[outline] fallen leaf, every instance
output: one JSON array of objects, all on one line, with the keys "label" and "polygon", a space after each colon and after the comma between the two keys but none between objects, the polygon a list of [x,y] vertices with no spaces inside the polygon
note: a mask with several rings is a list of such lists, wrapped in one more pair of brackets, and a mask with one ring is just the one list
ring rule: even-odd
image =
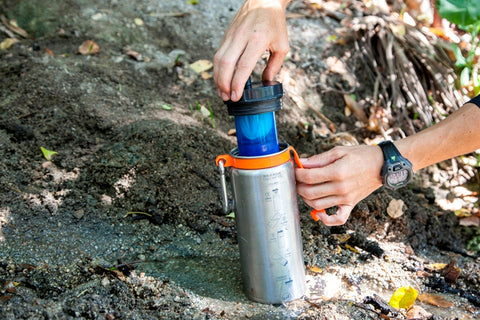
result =
[{"label": "fallen leaf", "polygon": [[207,80],[213,77],[213,75],[212,74],[205,71],[204,71],[200,73],[202,74],[201,75],[202,79]]},{"label": "fallen leaf", "polygon": [[422,293],[417,297],[419,301],[443,308],[448,308],[452,306],[453,306],[453,302],[447,300],[441,296],[427,293]]},{"label": "fallen leaf", "polygon": [[480,217],[476,216],[469,216],[471,217],[467,217],[460,219],[459,224],[459,225],[464,226],[473,226],[480,227]]},{"label": "fallen leaf", "polygon": [[203,59],[202,59],[190,64],[190,68],[194,70],[197,73],[201,73],[210,69],[213,67],[213,63],[211,61]]},{"label": "fallen leaf", "polygon": [[46,160],[51,161],[53,156],[57,154],[58,154],[58,152],[49,150],[44,148],[45,147],[40,147],[41,150],[43,155],[46,159]]},{"label": "fallen leaf", "polygon": [[53,56],[54,58],[55,54],[50,49],[46,48],[45,47],[45,52],[51,56]]},{"label": "fallen leaf", "polygon": [[387,213],[391,218],[395,219],[401,217],[404,213],[403,211],[404,201],[400,199],[392,199],[389,204],[387,208]]},{"label": "fallen leaf", "polygon": [[433,264],[428,265],[429,268],[433,270],[437,270],[438,271],[446,267],[448,265],[444,263],[435,263]]},{"label": "fallen leaf", "polygon": [[316,266],[308,266],[308,269],[313,272],[316,273],[321,273],[323,270],[320,268]]},{"label": "fallen leaf", "polygon": [[397,289],[390,299],[389,304],[391,306],[398,309],[400,308],[405,309],[407,309],[413,305],[418,295],[418,292],[413,287],[409,286],[405,286],[398,289]]},{"label": "fallen leaf", "polygon": [[126,53],[127,56],[137,61],[142,61],[144,60],[142,54],[132,50],[128,50]]},{"label": "fallen leaf", "polygon": [[358,254],[359,252],[357,249],[347,244],[345,244],[345,248],[353,252]]},{"label": "fallen leaf", "polygon": [[360,120],[365,123],[367,123],[368,119],[364,111],[358,102],[352,97],[350,95],[344,94],[344,100],[347,108],[351,110],[354,115]]},{"label": "fallen leaf", "polygon": [[30,38],[29,34],[23,29],[18,26],[17,21],[13,19],[9,21],[7,19],[3,14],[1,17],[1,19],[2,23],[10,30],[18,35],[19,35],[24,38]]},{"label": "fallen leaf", "polygon": [[143,20],[139,18],[135,18],[134,21],[134,23],[138,26],[143,26],[144,24]]},{"label": "fallen leaf", "polygon": [[236,129],[234,128],[232,129],[230,129],[227,134],[228,136],[232,136],[236,135]]},{"label": "fallen leaf", "polygon": [[86,40],[79,46],[78,50],[80,54],[85,55],[90,55],[95,54],[100,52],[100,47],[96,43],[91,40]]},{"label": "fallen leaf", "polygon": [[163,104],[162,107],[163,109],[168,111],[172,110],[172,107],[166,104]]},{"label": "fallen leaf", "polygon": [[455,266],[456,261],[454,258],[450,263],[440,270],[440,273],[445,279],[448,283],[454,283],[457,279],[459,276],[461,272],[460,268],[459,268]]},{"label": "fallen leaf", "polygon": [[14,38],[7,38],[1,42],[0,45],[0,49],[2,50],[6,50],[10,48],[13,44],[19,42],[19,40]]},{"label": "fallen leaf", "polygon": [[417,319],[430,319],[432,315],[424,309],[422,307],[413,305],[410,309],[409,308],[406,314],[407,320],[412,319],[410,320]]}]

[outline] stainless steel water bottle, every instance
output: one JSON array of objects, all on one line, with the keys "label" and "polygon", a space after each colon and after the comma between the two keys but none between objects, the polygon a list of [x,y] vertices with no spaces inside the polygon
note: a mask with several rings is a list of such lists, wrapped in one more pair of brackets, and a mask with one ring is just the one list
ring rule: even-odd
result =
[{"label": "stainless steel water bottle", "polygon": [[[222,188],[223,206],[225,212],[234,209],[240,254],[240,259],[244,291],[249,298],[258,302],[276,304],[301,298],[306,291],[305,274],[294,171],[294,165],[302,166],[293,147],[276,141],[276,128],[273,128],[275,135],[273,140],[271,124],[255,123],[255,121],[264,121],[263,117],[250,117],[248,126],[235,129],[245,130],[262,127],[254,133],[269,135],[268,139],[263,140],[261,136],[239,142],[246,150],[247,155],[241,153],[240,147],[235,148],[228,154],[218,156],[216,162],[219,167]],[[278,110],[283,91],[278,83],[248,85],[239,104],[229,103],[229,114],[240,112],[248,116]],[[225,168],[229,168],[234,197],[232,209],[229,205],[225,175]],[[246,132],[243,136],[252,137],[251,132]],[[248,96],[256,98],[248,100]],[[256,152],[252,156],[252,149]],[[267,148],[262,146],[267,143]],[[248,107],[250,111],[244,111]]]}]

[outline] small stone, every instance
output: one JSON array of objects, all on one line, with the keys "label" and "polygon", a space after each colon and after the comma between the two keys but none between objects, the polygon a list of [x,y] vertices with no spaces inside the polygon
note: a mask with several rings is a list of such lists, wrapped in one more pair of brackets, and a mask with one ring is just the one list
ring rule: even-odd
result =
[{"label": "small stone", "polygon": [[110,280],[106,277],[102,279],[101,284],[104,288],[105,287],[109,285],[110,284]]},{"label": "small stone", "polygon": [[401,217],[404,213],[403,208],[404,204],[403,200],[399,199],[395,199],[391,200],[387,209],[387,213],[391,218],[395,219]]},{"label": "small stone", "polygon": [[84,215],[84,210],[82,209],[78,209],[80,210],[77,210],[73,212],[73,216],[78,219],[81,219]]}]

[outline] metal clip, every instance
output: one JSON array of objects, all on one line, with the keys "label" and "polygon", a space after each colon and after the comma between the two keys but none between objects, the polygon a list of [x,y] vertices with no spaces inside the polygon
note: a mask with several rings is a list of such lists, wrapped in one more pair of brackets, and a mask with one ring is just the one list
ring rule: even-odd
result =
[{"label": "metal clip", "polygon": [[223,210],[225,214],[229,214],[230,206],[228,202],[228,197],[226,183],[225,174],[225,170],[224,166],[225,160],[221,159],[220,159],[218,163],[220,176],[221,192],[222,200],[222,204]]}]

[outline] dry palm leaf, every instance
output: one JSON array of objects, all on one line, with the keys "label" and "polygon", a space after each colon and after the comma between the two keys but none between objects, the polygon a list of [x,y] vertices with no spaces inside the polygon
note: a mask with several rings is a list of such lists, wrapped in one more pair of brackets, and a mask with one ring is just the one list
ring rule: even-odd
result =
[{"label": "dry palm leaf", "polygon": [[417,28],[407,25],[392,16],[366,16],[353,19],[349,27],[353,32],[357,63],[362,66],[362,75],[366,77],[365,83],[375,83],[373,95],[373,101],[381,101],[381,105],[392,117],[389,122],[390,127],[400,127],[409,135],[442,119],[448,114],[459,107],[458,101],[453,92],[453,83],[456,78],[452,61],[449,57],[445,44],[442,40]]}]

